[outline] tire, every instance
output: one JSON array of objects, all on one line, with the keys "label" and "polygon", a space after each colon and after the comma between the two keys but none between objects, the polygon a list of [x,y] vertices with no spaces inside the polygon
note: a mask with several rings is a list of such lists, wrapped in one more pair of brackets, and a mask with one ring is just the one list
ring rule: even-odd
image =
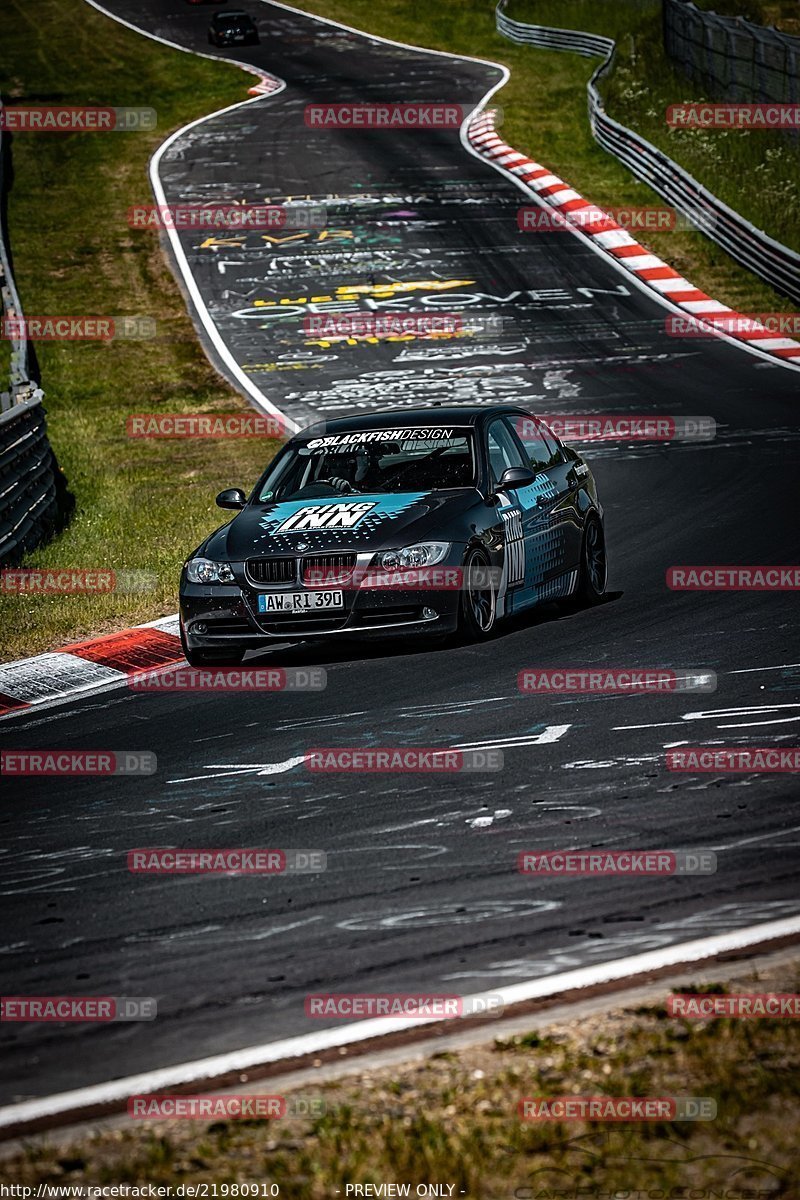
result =
[{"label": "tire", "polygon": [[188,647],[182,626],[180,630],[180,637],[182,650],[188,664],[192,667],[217,666],[221,667],[232,666],[237,666],[241,664],[246,652],[242,650],[194,650]]},{"label": "tire", "polygon": [[597,605],[604,598],[607,584],[608,566],[603,525],[596,515],[592,513],[587,520],[584,530],[578,583],[574,596],[578,604],[586,606]]},{"label": "tire", "polygon": [[497,621],[497,593],[490,580],[484,587],[471,585],[471,576],[476,568],[490,569],[490,562],[487,555],[481,550],[474,548],[466,554],[463,566],[464,586],[460,594],[459,615],[459,634],[463,640],[474,642],[486,640],[492,636]]}]

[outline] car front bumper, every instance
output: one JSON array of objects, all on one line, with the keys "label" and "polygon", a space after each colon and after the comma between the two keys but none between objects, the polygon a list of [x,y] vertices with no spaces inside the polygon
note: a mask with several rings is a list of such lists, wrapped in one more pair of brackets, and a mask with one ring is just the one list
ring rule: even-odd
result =
[{"label": "car front bumper", "polygon": [[[277,642],[298,641],[335,636],[366,638],[403,635],[438,636],[455,631],[458,624],[459,592],[391,588],[385,591],[343,588],[345,608],[334,612],[282,613],[263,614],[257,611],[257,590],[237,584],[219,585],[192,584],[183,578],[180,594],[180,619],[184,637],[190,649],[253,649]],[[263,592],[294,591],[319,591],[292,586],[283,588],[265,585]]]}]

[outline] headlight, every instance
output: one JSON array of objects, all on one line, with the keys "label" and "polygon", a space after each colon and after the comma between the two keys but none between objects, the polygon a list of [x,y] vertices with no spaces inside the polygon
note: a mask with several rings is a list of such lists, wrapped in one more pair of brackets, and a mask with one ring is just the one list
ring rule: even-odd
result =
[{"label": "headlight", "polygon": [[411,545],[400,549],[386,551],[376,554],[372,565],[386,569],[391,570],[433,566],[443,561],[451,549],[451,543],[435,542],[428,542]]},{"label": "headlight", "polygon": [[216,562],[203,558],[196,558],[189,561],[186,566],[187,578],[190,582],[203,584],[220,583],[231,583],[236,582],[230,564],[223,562]]}]

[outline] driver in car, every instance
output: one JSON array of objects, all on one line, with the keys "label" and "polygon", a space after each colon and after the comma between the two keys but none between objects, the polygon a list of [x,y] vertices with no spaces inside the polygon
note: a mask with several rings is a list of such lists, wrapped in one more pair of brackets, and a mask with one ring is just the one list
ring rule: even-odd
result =
[{"label": "driver in car", "polygon": [[384,480],[385,472],[381,470],[380,461],[382,457],[399,452],[399,447],[394,443],[388,443],[381,446],[368,446],[353,453],[329,455],[317,481],[328,483],[341,493],[362,492],[380,489]]},{"label": "driver in car", "polygon": [[326,456],[327,461],[321,464],[322,471],[316,482],[329,484],[341,493],[347,493],[361,489],[358,485],[364,474],[368,465],[368,456],[364,452],[356,454],[345,454],[333,456]]}]

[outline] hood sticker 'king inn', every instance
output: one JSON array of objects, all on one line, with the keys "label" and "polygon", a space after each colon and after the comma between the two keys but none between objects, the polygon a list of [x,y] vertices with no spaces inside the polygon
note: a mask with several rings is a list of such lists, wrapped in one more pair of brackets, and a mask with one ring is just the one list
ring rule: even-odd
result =
[{"label": "hood sticker 'king inn'", "polygon": [[324,505],[305,506],[292,515],[274,530],[275,534],[311,530],[342,528],[352,528],[360,521],[376,506],[374,502],[338,502]]}]

